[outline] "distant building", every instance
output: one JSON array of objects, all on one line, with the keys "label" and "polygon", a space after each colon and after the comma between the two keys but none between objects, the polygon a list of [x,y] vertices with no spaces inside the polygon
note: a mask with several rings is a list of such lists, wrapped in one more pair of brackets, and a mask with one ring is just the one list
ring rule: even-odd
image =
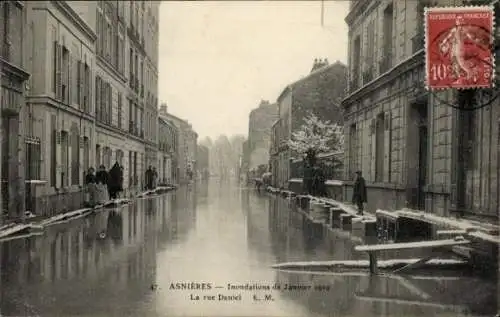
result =
[{"label": "distant building", "polygon": [[264,100],[260,102],[259,107],[251,111],[249,117],[249,127],[247,148],[244,154],[248,156],[242,160],[247,163],[249,170],[257,169],[258,166],[263,165],[268,165],[269,161],[269,151],[271,136],[271,127],[278,117],[278,109],[276,104],[272,104]]},{"label": "distant building", "polygon": [[177,163],[176,164],[177,171],[172,172],[177,175],[177,179],[180,184],[186,183],[190,181],[190,179],[196,175],[196,162],[197,140],[198,135],[192,128],[192,126],[189,122],[169,113],[167,105],[165,103],[161,105],[159,112],[159,117],[173,124],[177,130],[177,136],[178,144],[176,159]]},{"label": "distant building", "polygon": [[203,145],[198,145],[197,154],[197,168],[198,174],[201,179],[207,179],[209,175],[209,148]]},{"label": "distant building", "polygon": [[345,93],[347,78],[347,66],[338,61],[331,65],[329,65],[327,60],[323,60],[315,59],[311,72],[308,76],[289,85],[285,88],[277,99],[279,120],[274,126],[273,162],[276,175],[275,182],[281,187],[287,187],[289,179],[294,176],[290,169],[291,154],[287,146],[287,142],[291,138],[292,132],[297,131],[302,126],[304,118],[311,112],[323,120],[327,120],[333,123],[342,124],[343,120],[342,112],[340,104]]},{"label": "distant building", "polygon": [[177,157],[176,157],[178,146],[178,131],[174,124],[160,117],[158,119],[158,165],[159,183],[174,184],[178,182],[176,171],[177,171]]}]

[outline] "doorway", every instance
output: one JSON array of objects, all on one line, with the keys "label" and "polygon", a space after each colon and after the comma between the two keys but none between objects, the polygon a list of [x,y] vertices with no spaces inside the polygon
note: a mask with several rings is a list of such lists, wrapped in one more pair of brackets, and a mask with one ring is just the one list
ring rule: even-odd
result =
[{"label": "doorway", "polygon": [[428,123],[428,106],[427,102],[421,102],[410,105],[408,131],[408,140],[407,144],[408,152],[408,186],[409,190],[407,199],[410,208],[420,210],[425,210],[425,186],[427,185],[428,155],[428,144],[429,140]]},{"label": "doorway", "polygon": [[2,217],[17,216],[18,208],[18,204],[15,196],[19,193],[18,184],[19,186],[18,177],[18,145],[19,139],[18,134],[19,122],[17,114],[3,112],[1,117],[2,123],[2,129],[0,132],[3,137],[2,138],[1,178],[2,212]]}]

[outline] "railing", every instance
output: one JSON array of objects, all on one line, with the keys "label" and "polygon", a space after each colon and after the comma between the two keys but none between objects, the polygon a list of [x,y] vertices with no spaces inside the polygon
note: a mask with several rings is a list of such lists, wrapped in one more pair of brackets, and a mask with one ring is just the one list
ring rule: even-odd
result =
[{"label": "railing", "polygon": [[384,53],[384,55],[380,62],[379,63],[379,73],[382,74],[386,72],[391,68],[392,64],[392,54],[388,52],[386,53]]},{"label": "railing", "polygon": [[419,33],[412,38],[412,53],[415,53],[423,49],[424,49],[424,45],[425,41],[424,39],[423,32],[417,32]]}]

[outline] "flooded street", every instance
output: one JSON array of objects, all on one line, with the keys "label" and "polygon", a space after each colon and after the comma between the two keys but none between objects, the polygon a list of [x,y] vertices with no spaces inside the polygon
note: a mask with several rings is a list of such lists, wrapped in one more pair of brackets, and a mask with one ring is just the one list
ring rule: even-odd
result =
[{"label": "flooded street", "polygon": [[318,274],[276,271],[269,267],[276,263],[291,261],[344,259],[362,259],[363,255],[354,254],[348,238],[320,232],[305,222],[300,214],[290,212],[286,200],[264,194],[258,194],[252,189],[239,188],[234,184],[212,181],[209,185],[200,183],[158,197],[143,199],[121,209],[104,211],[90,217],[52,226],[43,235],[4,242],[1,246],[0,312],[2,316],[357,316],[492,316],[496,313],[497,285],[472,277],[449,277],[435,278],[431,276],[407,277],[370,276],[364,273],[343,275],[328,273]]}]

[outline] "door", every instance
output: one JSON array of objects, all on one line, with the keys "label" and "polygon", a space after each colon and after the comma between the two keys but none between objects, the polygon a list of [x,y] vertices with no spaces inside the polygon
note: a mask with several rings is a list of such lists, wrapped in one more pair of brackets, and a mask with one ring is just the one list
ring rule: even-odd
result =
[{"label": "door", "polygon": [[426,122],[422,122],[419,128],[419,160],[418,179],[417,202],[417,206],[419,210],[425,210],[425,188],[427,181],[427,166],[428,162],[427,157],[428,130]]}]

